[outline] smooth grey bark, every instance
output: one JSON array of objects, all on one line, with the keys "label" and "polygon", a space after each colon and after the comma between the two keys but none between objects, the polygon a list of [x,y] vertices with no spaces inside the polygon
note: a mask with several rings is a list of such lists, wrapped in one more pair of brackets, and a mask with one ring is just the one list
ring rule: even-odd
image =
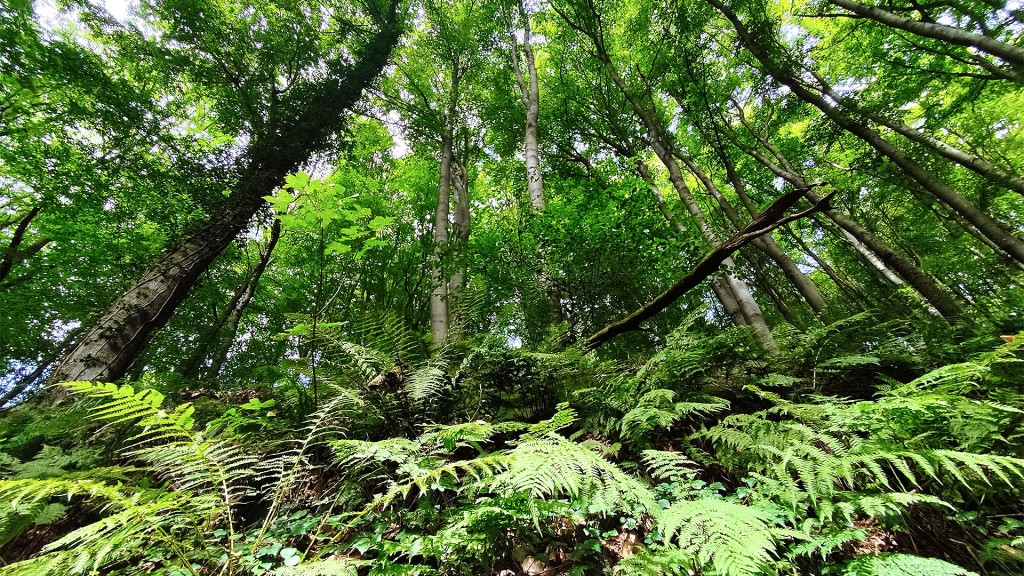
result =
[{"label": "smooth grey bark", "polygon": [[531,40],[532,32],[529,15],[522,0],[519,1],[518,8],[523,24],[523,40],[524,62],[526,66],[525,74],[520,65],[517,54],[518,47],[513,45],[512,56],[512,63],[525,111],[524,144],[524,151],[528,190],[531,208],[536,212],[543,212],[546,208],[540,160],[538,138],[539,94],[539,83]]},{"label": "smooth grey bark", "polygon": [[438,347],[444,344],[448,337],[448,279],[444,274],[443,258],[449,239],[448,228],[450,209],[451,176],[453,157],[453,137],[449,129],[442,136],[442,150],[438,186],[439,196],[435,216],[433,233],[435,252],[435,261],[431,270],[432,290],[430,300],[430,324],[433,346]]},{"label": "smooth grey bark", "polygon": [[927,192],[954,210],[1007,254],[1019,262],[1024,262],[1024,242],[982,211],[971,202],[891,143],[869,126],[850,117],[823,97],[809,89],[784,64],[780,64],[764,44],[767,40],[756,37],[732,10],[719,0],[706,0],[732,23],[742,43],[761,64],[767,73],[786,86],[800,98],[819,109],[838,126],[862,140],[901,169]]},{"label": "smooth grey bark", "polygon": [[831,4],[845,9],[861,17],[870,19],[894,28],[925,37],[961,46],[972,47],[997,57],[1016,68],[1024,68],[1024,48],[1010,44],[982,34],[973,33],[962,29],[933,22],[925,22],[904,17],[887,11],[881,8],[849,0],[828,0]]},{"label": "smooth grey bark", "polygon": [[223,210],[215,214],[187,239],[166,251],[142,276],[97,319],[52,374],[51,381],[95,380],[110,381],[120,379],[147,347],[155,331],[164,326],[180,303],[184,300],[201,274],[246,226],[255,213],[266,204],[264,199],[316,151],[323,148],[344,123],[344,113],[358,101],[363,91],[384,68],[403,28],[398,1],[392,0],[375,18],[378,31],[354,56],[350,64],[330,64],[334,71],[303,91],[290,94],[276,117],[279,122],[271,133],[254,135],[248,150],[240,159],[237,166],[238,177]]}]

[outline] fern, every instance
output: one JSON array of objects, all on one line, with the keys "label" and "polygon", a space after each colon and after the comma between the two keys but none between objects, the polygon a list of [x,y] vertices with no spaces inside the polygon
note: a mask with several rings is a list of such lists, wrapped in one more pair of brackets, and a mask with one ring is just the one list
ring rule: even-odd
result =
[{"label": "fern", "polygon": [[976,573],[935,558],[927,558],[906,554],[881,554],[883,555],[862,556],[849,563],[844,574],[848,576],[978,576]]},{"label": "fern", "polygon": [[693,556],[685,551],[673,546],[651,545],[622,560],[616,564],[614,572],[617,576],[680,576],[693,574]]},{"label": "fern", "polygon": [[653,478],[660,480],[676,481],[693,476],[697,471],[697,464],[682,454],[656,450],[645,450],[642,454],[644,462]]},{"label": "fern", "polygon": [[659,514],[658,525],[666,542],[674,544],[693,559],[694,566],[709,567],[716,573],[726,576],[742,576],[759,574],[763,566],[771,561],[776,547],[775,534],[767,517],[754,508],[717,499],[704,498],[695,500],[677,502]]},{"label": "fern", "polygon": [[657,509],[656,500],[650,490],[639,481],[596,453],[555,434],[549,434],[543,437],[531,439],[520,444],[509,454],[508,470],[494,478],[491,488],[499,493],[510,492],[524,492],[537,499],[558,498],[563,497],[589,504],[590,511],[597,513],[611,513],[630,509],[638,504],[649,510]]},{"label": "fern", "polygon": [[636,406],[623,415],[619,425],[622,437],[634,443],[644,443],[649,435],[654,431],[667,429],[680,419],[690,416],[705,416],[720,412],[728,407],[728,401],[716,398],[708,398],[703,402],[673,402],[675,394],[672,390],[656,389],[645,394],[636,402]]}]

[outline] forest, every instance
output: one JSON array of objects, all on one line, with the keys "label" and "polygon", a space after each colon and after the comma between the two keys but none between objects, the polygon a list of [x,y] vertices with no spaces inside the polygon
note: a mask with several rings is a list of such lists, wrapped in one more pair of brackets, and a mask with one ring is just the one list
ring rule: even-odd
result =
[{"label": "forest", "polygon": [[5,0],[0,15],[0,576],[442,576],[1011,576],[1024,574],[1024,5],[1018,0]]}]

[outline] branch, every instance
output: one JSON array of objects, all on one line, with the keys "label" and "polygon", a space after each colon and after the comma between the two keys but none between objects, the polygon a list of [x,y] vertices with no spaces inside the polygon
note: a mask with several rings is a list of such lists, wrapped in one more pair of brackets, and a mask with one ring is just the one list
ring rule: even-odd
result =
[{"label": "branch", "polygon": [[823,186],[822,182],[794,189],[776,200],[756,218],[730,238],[717,246],[683,278],[642,307],[625,317],[605,327],[588,338],[583,345],[587,352],[595,350],[615,337],[626,332],[640,330],[643,323],[661,312],[677,300],[716,272],[722,263],[740,248],[757,238],[788,223],[805,217],[814,213],[831,209],[829,203],[834,193],[829,193],[814,203],[810,208],[784,217],[783,213],[814,187]]}]

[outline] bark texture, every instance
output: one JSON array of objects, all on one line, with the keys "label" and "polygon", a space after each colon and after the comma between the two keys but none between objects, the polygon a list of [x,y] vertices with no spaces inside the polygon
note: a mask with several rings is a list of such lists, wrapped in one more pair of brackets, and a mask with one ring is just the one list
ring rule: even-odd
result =
[{"label": "bark texture", "polygon": [[430,300],[430,326],[434,347],[440,346],[448,339],[448,279],[444,274],[443,257],[449,241],[448,227],[451,202],[451,176],[454,151],[451,131],[446,131],[442,138],[442,150],[439,174],[438,193],[438,204],[435,213],[434,228],[435,262],[431,272],[432,290]]},{"label": "bark texture", "polygon": [[265,205],[263,197],[269,194],[316,151],[323,148],[344,123],[344,113],[358,101],[363,91],[383,70],[402,30],[399,2],[394,0],[379,15],[378,30],[349,64],[331,64],[334,73],[281,102],[274,129],[254,136],[248,150],[237,163],[238,177],[224,209],[214,215],[186,240],[166,251],[141,278],[104,312],[54,371],[51,381],[90,380],[112,381],[121,378],[147,346],[156,330],[164,326],[179,304],[183,302],[200,275],[245,227],[254,214]]}]

